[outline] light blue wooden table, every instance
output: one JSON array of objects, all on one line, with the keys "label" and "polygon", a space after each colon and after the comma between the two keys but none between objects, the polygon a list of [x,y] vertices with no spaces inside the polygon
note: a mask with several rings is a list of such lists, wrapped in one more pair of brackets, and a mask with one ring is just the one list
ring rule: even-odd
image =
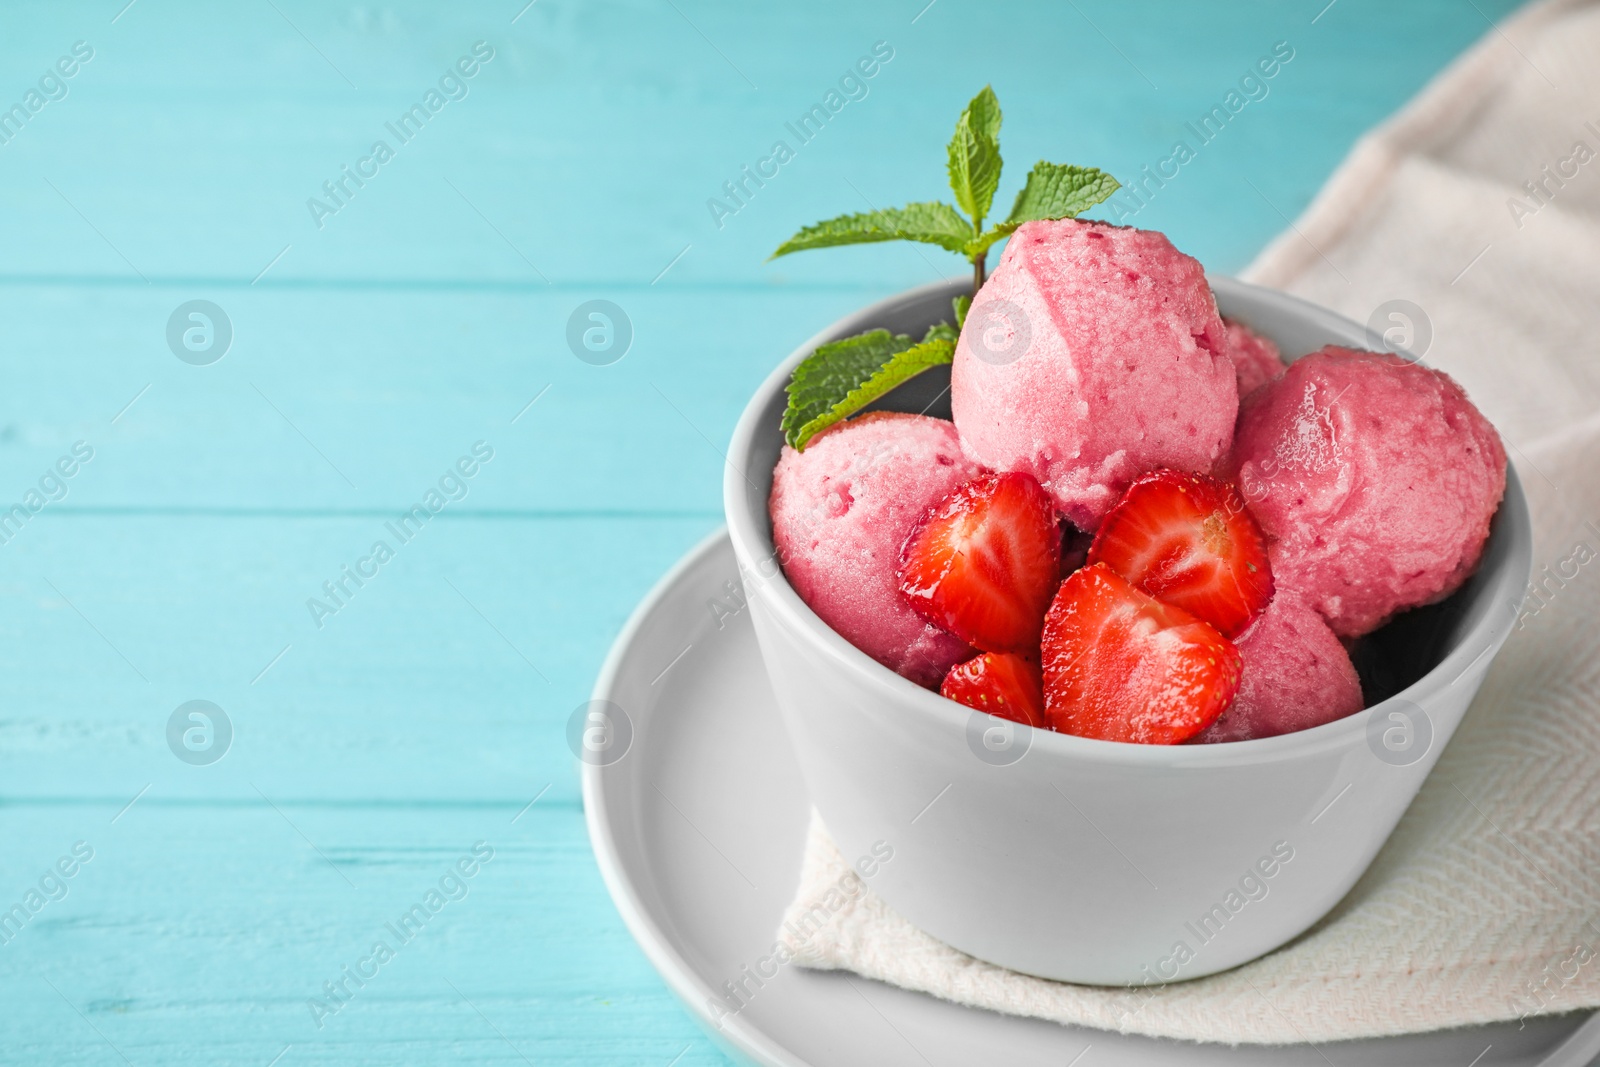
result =
[{"label": "light blue wooden table", "polygon": [[[721,448],[747,394],[780,356],[831,319],[895,290],[966,270],[941,251],[882,246],[763,261],[796,226],[845,210],[943,195],[943,145],[960,105],[989,80],[1006,108],[1004,202],[1035,158],[1099,165],[1131,180],[1281,40],[1295,57],[1137,216],[1219,271],[1236,270],[1305,203],[1351,144],[1514,5],[1510,1],[979,4],[964,0],[789,5],[670,0],[399,5],[99,0],[6,7],[0,15],[0,107],[0,229],[0,510],[0,590],[0,910],[0,1061],[19,1064],[604,1063],[697,1065],[723,1062],[654,975],[615,914],[591,859],[565,726],[625,616],[661,572],[720,520]],[[569,315],[591,298],[624,308],[635,336],[624,359],[603,367],[579,361],[565,341]],[[167,740],[174,710],[197,699],[223,709],[233,736],[220,762],[184,763]],[[894,55],[804,146],[785,131],[879,41]],[[782,138],[795,156],[719,221],[706,203]],[[444,879],[437,913],[389,959],[372,959],[372,944]],[[168,319],[195,299],[220,307],[233,336],[194,334],[169,346]],[[443,482],[441,510],[404,541],[387,526]]]}]

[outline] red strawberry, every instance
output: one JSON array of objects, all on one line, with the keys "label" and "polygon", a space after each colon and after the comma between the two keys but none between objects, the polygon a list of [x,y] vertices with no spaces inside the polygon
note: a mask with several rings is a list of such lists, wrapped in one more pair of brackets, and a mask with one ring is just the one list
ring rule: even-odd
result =
[{"label": "red strawberry", "polygon": [[1044,704],[1040,667],[1021,656],[1012,654],[985,653],[951,668],[939,689],[943,696],[971,708],[1037,728],[1045,727]]},{"label": "red strawberry", "polygon": [[1032,476],[1024,473],[988,474],[964,483],[932,507],[909,536],[903,548],[899,570],[900,590],[923,617],[984,651],[1031,653],[1037,649],[1044,615],[1057,584],[1061,536],[1051,499]]},{"label": "red strawberry", "polygon": [[1264,535],[1233,486],[1206,476],[1159,469],[1136,480],[1103,520],[1088,554],[1089,563],[1101,562],[1144,591],[1199,617],[1230,638],[1242,633],[1266,607],[1274,591]]},{"label": "red strawberry", "polygon": [[1090,564],[1063,581],[1045,622],[1042,651],[1047,723],[1060,732],[1105,740],[1157,744],[1180,744],[1211,724],[1232,701],[1240,680],[1241,658],[1234,646],[1212,627],[1184,610],[1147,596],[1102,564]]}]

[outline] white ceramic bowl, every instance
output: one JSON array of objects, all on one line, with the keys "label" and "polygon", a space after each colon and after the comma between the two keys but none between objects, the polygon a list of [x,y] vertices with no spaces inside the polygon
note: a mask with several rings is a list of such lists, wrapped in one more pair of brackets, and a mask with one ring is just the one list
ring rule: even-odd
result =
[{"label": "white ceramic bowl", "polygon": [[[1329,912],[1368,867],[1434,765],[1511,628],[1531,567],[1531,532],[1525,500],[1513,470],[1480,570],[1461,591],[1439,605],[1410,613],[1371,637],[1359,659],[1368,687],[1396,692],[1360,713],[1307,731],[1254,741],[1198,746],[1142,746],[1029,730],[959,706],[894,674],[852,646],[806,607],[777,567],[767,505],[789,372],[817,344],[878,326],[916,335],[944,317],[960,285],[937,284],[900,295],[840,321],[796,350],[759,388],[734,431],[725,483],[725,510],[761,651],[813,802],[848,862],[892,851],[892,861],[876,864],[870,887],[911,923],[977,959],[1046,978],[1091,984],[1141,984],[1199,977],[1251,960],[1288,942]],[[1276,341],[1288,359],[1332,343],[1373,347],[1360,325],[1285,294],[1221,278],[1211,280],[1221,309]],[[936,413],[949,373],[929,372],[898,390],[880,406]]]}]

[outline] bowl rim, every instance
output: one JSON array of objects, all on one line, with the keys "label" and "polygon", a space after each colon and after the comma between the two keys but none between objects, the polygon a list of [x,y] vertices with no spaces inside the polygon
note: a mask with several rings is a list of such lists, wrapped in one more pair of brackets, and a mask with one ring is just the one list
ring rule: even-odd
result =
[{"label": "bowl rim", "polygon": [[[1376,704],[1320,726],[1265,738],[1198,745],[1149,745],[1081,737],[1045,729],[1029,729],[1029,754],[1038,749],[1045,758],[1062,758],[1108,764],[1171,768],[1214,768],[1289,760],[1364,743],[1367,722],[1376,714],[1403,703],[1426,709],[1445,691],[1469,676],[1480,661],[1494,656],[1511,632],[1532,568],[1531,518],[1517,472],[1508,460],[1505,487],[1491,539],[1510,540],[1510,548],[1478,593],[1506,609],[1485,611],[1441,661],[1411,685]],[[794,367],[819,345],[933,296],[965,293],[967,281],[939,281],[900,292],[835,321],[791,352],[760,384],[742,411],[729,444],[724,473],[724,508],[728,531],[741,561],[772,561],[778,554],[765,517],[747,506],[747,470],[765,409],[787,383]],[[963,730],[973,711],[907,679],[863,653],[819,617],[797,594],[778,565],[758,575],[762,593],[788,630],[800,634],[840,670],[853,672],[903,705],[909,704],[946,729]],[[1279,302],[1314,325],[1336,333],[1364,330],[1352,320],[1291,294],[1226,277],[1206,275],[1214,292]]]}]

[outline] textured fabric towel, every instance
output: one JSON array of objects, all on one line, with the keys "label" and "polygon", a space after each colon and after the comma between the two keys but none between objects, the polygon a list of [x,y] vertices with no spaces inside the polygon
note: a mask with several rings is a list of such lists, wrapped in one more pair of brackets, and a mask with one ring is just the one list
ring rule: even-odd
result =
[{"label": "textured fabric towel", "polygon": [[[1500,429],[1530,499],[1536,533],[1534,589],[1469,714],[1400,826],[1367,874],[1328,918],[1285,949],[1228,973],[1136,993],[1028,978],[966,957],[910,925],[868,890],[852,899],[829,898],[830,924],[792,947],[803,966],[851,971],[967,1005],[1126,1032],[1230,1043],[1318,1042],[1421,1031],[1600,1006],[1600,495],[1600,63],[1600,4],[1556,1],[1523,10],[1458,60],[1397,116],[1362,139],[1304,215],[1266,249],[1245,275],[1388,330],[1456,378]],[[814,820],[797,897],[784,921],[798,920],[849,871],[821,825]]]}]

